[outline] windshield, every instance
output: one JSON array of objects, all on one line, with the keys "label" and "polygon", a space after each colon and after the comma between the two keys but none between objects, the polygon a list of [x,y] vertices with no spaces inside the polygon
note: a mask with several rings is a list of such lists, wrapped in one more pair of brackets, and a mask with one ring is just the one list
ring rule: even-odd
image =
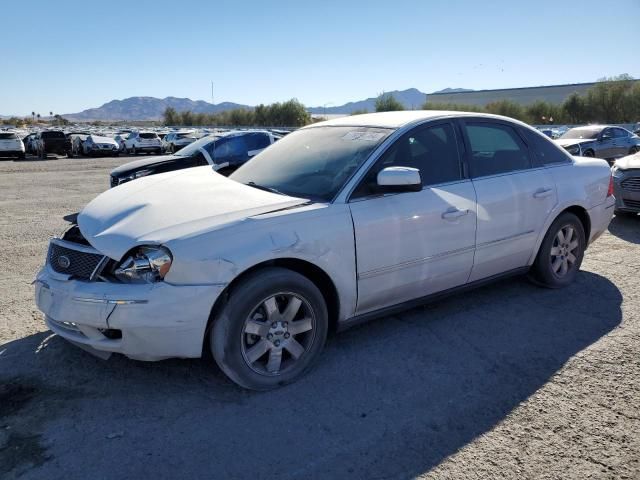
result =
[{"label": "windshield", "polygon": [[140,133],[139,136],[140,138],[149,139],[154,139],[158,138],[157,134],[153,133]]},{"label": "windshield", "polygon": [[358,127],[318,127],[299,130],[288,135],[259,154],[236,171],[229,178],[244,184],[250,184],[278,191],[288,195],[330,201],[338,192],[351,175],[357,170],[379,144],[392,133],[393,129]]},{"label": "windshield", "polygon": [[565,139],[596,139],[598,135],[602,130],[601,128],[593,129],[578,128],[574,128],[569,130],[558,138]]},{"label": "windshield", "polygon": [[42,132],[41,136],[45,139],[50,139],[59,138],[63,139],[66,138],[63,132],[51,131],[47,131],[49,132]]},{"label": "windshield", "polygon": [[219,138],[218,136],[211,135],[202,138],[192,143],[181,149],[173,155],[184,157],[189,157],[194,155],[198,153],[201,147],[202,149],[211,142]]}]

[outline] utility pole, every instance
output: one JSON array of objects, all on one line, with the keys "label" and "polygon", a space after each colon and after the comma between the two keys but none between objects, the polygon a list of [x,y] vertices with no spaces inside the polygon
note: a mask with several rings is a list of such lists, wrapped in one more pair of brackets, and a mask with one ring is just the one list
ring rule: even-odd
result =
[{"label": "utility pole", "polygon": [[211,83],[211,103],[214,104],[214,85],[212,80]]}]

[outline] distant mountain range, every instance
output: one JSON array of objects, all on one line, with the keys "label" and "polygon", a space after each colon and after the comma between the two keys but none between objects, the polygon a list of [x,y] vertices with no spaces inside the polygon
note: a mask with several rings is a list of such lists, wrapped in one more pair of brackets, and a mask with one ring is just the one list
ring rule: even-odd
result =
[{"label": "distant mountain range", "polygon": [[[64,114],[63,117],[71,121],[85,122],[90,121],[147,121],[160,120],[166,107],[173,107],[177,112],[190,110],[195,113],[215,113],[240,108],[253,108],[252,106],[228,102],[214,104],[200,100],[196,101],[186,98],[167,97],[163,99],[152,97],[131,97],[121,100],[113,100],[99,107],[89,109],[76,113]],[[375,111],[375,96],[366,99],[347,103],[339,106],[313,107],[308,109],[311,114],[349,114],[357,110]],[[408,109],[418,109],[425,101],[427,94],[415,88],[385,92],[392,95]],[[470,91],[462,88],[449,88],[432,93],[448,93]]]},{"label": "distant mountain range", "polygon": [[[376,97],[371,97],[364,100],[354,102],[350,102],[340,106],[327,106],[326,109],[322,106],[309,108],[309,112],[313,114],[349,114],[355,111],[359,111],[366,110],[370,112],[375,112],[375,103]],[[384,93],[393,95],[396,100],[403,104],[406,109],[419,109],[426,100],[427,94],[415,88],[410,88],[405,90],[395,90]],[[452,93],[457,92],[472,91],[472,90],[460,88],[448,88],[432,93]]]},{"label": "distant mountain range", "polygon": [[157,120],[161,119],[166,108],[171,106],[177,111],[185,111],[189,110],[195,113],[217,113],[227,110],[242,108],[251,108],[250,106],[229,102],[224,102],[217,104],[212,104],[201,100],[196,101],[186,98],[167,97],[163,99],[152,97],[132,97],[121,100],[113,100],[97,108],[88,109],[78,113],[61,115],[71,121],[99,121],[122,120],[126,121],[145,120]]}]

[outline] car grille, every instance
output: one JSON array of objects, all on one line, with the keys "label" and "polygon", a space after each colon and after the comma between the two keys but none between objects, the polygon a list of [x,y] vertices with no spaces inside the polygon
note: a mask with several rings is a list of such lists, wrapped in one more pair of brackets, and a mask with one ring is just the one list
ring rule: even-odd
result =
[{"label": "car grille", "polygon": [[621,182],[621,187],[625,190],[636,192],[640,192],[640,176],[636,177],[632,177],[625,180]]},{"label": "car grille", "polygon": [[640,209],[640,201],[636,200],[631,200],[625,199],[623,196],[623,201],[626,206],[628,207]]},{"label": "car grille", "polygon": [[[76,278],[86,280],[91,280],[92,275],[103,262],[106,257],[97,252],[93,253],[86,251],[86,247],[78,246],[78,249],[73,248],[69,248],[60,244],[57,240],[52,240],[49,246],[48,258],[48,262],[51,268],[55,271],[62,274],[70,275]],[[69,242],[65,242],[66,245],[74,245]]]}]

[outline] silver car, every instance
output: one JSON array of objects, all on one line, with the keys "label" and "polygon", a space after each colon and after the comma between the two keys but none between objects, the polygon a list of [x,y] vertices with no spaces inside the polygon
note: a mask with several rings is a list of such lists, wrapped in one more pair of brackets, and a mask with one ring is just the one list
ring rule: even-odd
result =
[{"label": "silver car", "polygon": [[601,158],[609,160],[612,162],[617,159],[640,151],[640,137],[621,127],[602,125],[591,125],[580,127],[572,128],[554,141],[566,150],[572,155]]},{"label": "silver car", "polygon": [[627,213],[631,214],[640,213],[640,153],[625,157],[616,161],[612,169],[614,180],[614,190],[616,201],[615,213],[618,215]]},{"label": "silver car", "polygon": [[604,160],[573,158],[531,127],[506,117],[457,112],[409,111],[358,115],[315,124],[289,134],[253,158],[227,178],[206,166],[148,176],[106,191],[86,206],[64,236],[50,241],[46,264],[37,276],[35,298],[49,328],[62,337],[104,356],[114,352],[145,361],[172,357],[201,357],[204,348],[210,349],[219,367],[242,387],[264,391],[298,379],[319,358],[330,328],[338,329],[507,276],[527,273],[538,283],[555,289],[570,284],[578,273],[587,246],[605,231],[613,215],[614,199],[610,169]]}]

